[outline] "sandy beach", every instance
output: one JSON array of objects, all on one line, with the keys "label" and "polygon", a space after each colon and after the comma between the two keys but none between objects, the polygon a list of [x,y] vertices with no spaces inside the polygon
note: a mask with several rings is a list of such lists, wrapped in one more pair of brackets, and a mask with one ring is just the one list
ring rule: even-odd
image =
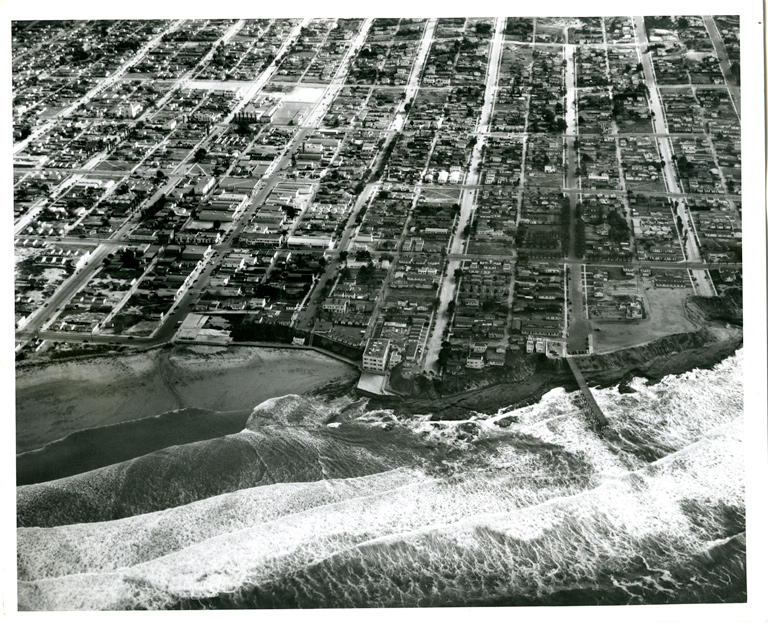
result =
[{"label": "sandy beach", "polygon": [[311,351],[246,347],[177,346],[140,353],[52,363],[18,368],[16,376],[16,452],[32,450],[77,431],[158,415],[168,411],[190,407],[220,411],[250,409],[266,399],[293,393],[303,394],[328,384],[352,380],[358,372],[352,366]]}]

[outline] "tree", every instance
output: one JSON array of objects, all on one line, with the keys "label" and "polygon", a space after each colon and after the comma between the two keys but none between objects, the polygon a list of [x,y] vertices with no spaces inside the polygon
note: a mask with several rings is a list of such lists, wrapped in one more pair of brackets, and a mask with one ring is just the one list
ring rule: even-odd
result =
[{"label": "tree", "polygon": [[438,355],[437,362],[440,369],[444,369],[449,359],[451,351],[451,346],[449,341],[443,341],[441,345],[441,349]]},{"label": "tree", "polygon": [[487,313],[489,312],[493,312],[496,308],[498,304],[494,299],[487,299],[482,302],[481,307],[482,311]]},{"label": "tree", "polygon": [[740,85],[740,63],[737,61],[733,61],[735,62],[732,62],[730,67],[733,74],[738,84]]},{"label": "tree", "polygon": [[362,267],[360,269],[358,273],[358,282],[362,285],[369,285],[373,280],[375,270],[372,263],[369,263]]},{"label": "tree", "polygon": [[236,122],[235,132],[241,135],[249,135],[251,132],[251,128],[248,122],[241,119]]},{"label": "tree", "polygon": [[196,150],[194,154],[193,159],[196,163],[202,160],[206,157],[208,153],[206,149],[202,147],[201,147]]}]

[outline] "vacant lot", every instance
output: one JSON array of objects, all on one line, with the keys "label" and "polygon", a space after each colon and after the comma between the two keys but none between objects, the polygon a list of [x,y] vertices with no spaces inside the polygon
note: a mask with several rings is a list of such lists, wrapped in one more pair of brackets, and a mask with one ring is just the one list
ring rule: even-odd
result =
[{"label": "vacant lot", "polygon": [[685,314],[685,302],[692,293],[690,289],[655,288],[649,284],[643,287],[644,302],[648,318],[643,320],[620,322],[606,322],[592,321],[593,328],[600,328],[593,333],[595,351],[600,353],[645,343],[667,335],[694,331],[697,327]]}]

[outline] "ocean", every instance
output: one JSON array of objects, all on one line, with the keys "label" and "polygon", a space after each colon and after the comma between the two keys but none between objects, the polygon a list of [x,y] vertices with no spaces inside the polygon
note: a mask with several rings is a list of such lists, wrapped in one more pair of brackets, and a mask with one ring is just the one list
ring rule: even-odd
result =
[{"label": "ocean", "polygon": [[461,422],[433,422],[429,413],[407,418],[369,407],[366,400],[289,395],[256,405],[242,431],[169,446],[62,478],[18,486],[18,593],[20,610],[90,609],[305,608],[448,606],[655,604],[741,602],[746,600],[745,472],[744,461],[743,352],[739,351],[710,370],[696,370],[652,383],[635,378],[628,394],[615,387],[593,391],[610,424],[602,433],[592,427],[577,394],[555,388],[534,405],[474,416]]}]

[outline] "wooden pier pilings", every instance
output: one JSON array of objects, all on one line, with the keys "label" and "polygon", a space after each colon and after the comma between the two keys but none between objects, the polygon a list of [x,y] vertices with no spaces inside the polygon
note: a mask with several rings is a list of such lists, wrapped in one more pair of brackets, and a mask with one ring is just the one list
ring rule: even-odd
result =
[{"label": "wooden pier pilings", "polygon": [[590,416],[592,424],[599,433],[610,424],[608,420],[596,402],[589,387],[586,382],[583,375],[574,358],[567,357],[568,364],[579,386],[580,391],[583,397],[585,406]]}]

